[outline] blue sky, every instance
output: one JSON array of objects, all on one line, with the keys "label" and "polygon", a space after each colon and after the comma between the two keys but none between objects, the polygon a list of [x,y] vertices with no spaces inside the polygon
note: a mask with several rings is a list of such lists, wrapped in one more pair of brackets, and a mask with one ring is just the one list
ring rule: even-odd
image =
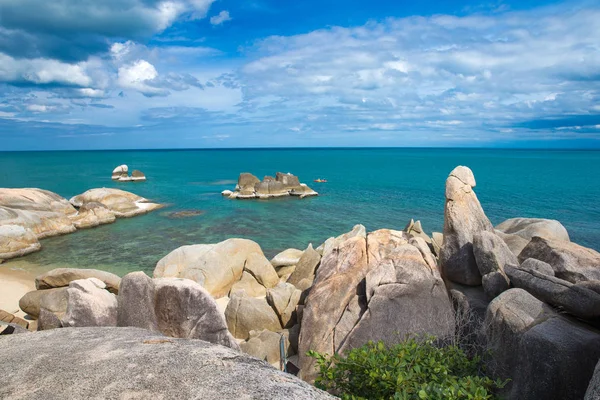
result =
[{"label": "blue sky", "polygon": [[0,150],[158,148],[375,146],[538,147],[600,148],[600,6],[594,2],[504,1],[492,2],[454,1],[312,0],[296,1],[274,0],[0,0]]}]

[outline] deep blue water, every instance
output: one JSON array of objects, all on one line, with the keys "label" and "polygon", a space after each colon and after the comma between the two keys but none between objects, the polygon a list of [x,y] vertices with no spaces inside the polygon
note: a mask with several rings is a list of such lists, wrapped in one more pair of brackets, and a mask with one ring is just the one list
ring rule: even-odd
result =
[{"label": "deep blue water", "polygon": [[[0,153],[0,187],[38,187],[53,191],[67,198],[94,187],[118,187],[162,203],[169,203],[169,207],[144,216],[119,220],[114,224],[42,241],[44,250],[21,259],[48,269],[60,265],[101,268],[121,273],[140,269],[151,273],[157,261],[173,249],[185,244],[217,242],[232,237],[245,237],[259,242],[268,257],[287,247],[304,248],[311,242],[316,246],[329,237],[348,231],[354,224],[363,223],[369,231],[381,228],[402,229],[410,218],[420,219],[428,232],[443,230],[444,182],[450,171],[457,165],[468,165],[474,172],[477,182],[476,192],[488,217],[495,224],[512,217],[538,217],[558,219],[567,227],[573,241],[600,251],[600,151],[451,149],[395,149],[291,149],[44,152]],[[220,194],[221,190],[233,188],[240,172],[250,172],[261,178],[278,171],[291,172],[320,193],[319,197],[305,199],[289,198],[265,201],[225,199]],[[110,179],[112,168],[124,163],[147,174],[148,180],[142,183],[117,183]],[[202,216],[171,220],[167,214],[181,210],[203,210]],[[328,183],[312,183],[315,178],[326,178]]]}]

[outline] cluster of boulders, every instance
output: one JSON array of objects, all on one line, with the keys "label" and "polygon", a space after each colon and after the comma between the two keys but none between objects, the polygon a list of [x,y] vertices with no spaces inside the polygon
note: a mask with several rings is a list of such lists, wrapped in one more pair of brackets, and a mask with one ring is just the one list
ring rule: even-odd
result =
[{"label": "cluster of boulders", "polygon": [[83,229],[114,222],[116,218],[127,217],[143,214],[163,206],[149,201],[132,193],[116,189],[92,189],[80,195],[73,197],[69,201],[54,193],[46,190],[33,189],[0,189],[0,260],[22,256],[42,249],[39,240],[47,237],[71,233],[78,229]]},{"label": "cluster of boulders", "polygon": [[256,176],[249,173],[241,173],[234,191],[228,190],[223,191],[221,195],[234,199],[250,199],[254,198],[263,199],[267,199],[288,196],[295,196],[302,198],[319,195],[304,183],[300,183],[298,177],[289,173],[285,173],[277,172],[275,177],[269,176],[265,176],[261,182]]},{"label": "cluster of boulders", "polygon": [[123,164],[115,168],[112,173],[112,180],[121,182],[140,181],[145,181],[146,177],[144,173],[138,170],[133,170],[131,175],[128,174],[129,169],[127,165]]}]

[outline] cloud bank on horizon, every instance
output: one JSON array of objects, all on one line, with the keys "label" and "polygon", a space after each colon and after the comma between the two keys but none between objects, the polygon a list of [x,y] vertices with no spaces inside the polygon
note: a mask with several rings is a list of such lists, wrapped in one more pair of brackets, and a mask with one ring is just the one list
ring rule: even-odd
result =
[{"label": "cloud bank on horizon", "polygon": [[474,6],[470,4],[424,2],[422,11],[375,0],[367,11],[336,0],[311,1],[286,6],[277,1],[183,0],[53,0],[0,0],[0,145],[0,150],[35,149],[322,146],[484,146],[600,147],[600,23],[600,6],[588,2],[545,4],[524,2]]}]

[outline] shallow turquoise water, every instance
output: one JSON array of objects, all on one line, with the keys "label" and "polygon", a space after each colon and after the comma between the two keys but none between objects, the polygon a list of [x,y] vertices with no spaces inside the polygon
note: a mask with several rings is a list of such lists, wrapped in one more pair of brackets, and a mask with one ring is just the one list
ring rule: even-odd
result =
[{"label": "shallow turquoise water", "polygon": [[[287,247],[305,248],[310,241],[317,246],[328,237],[347,231],[355,224],[362,223],[370,230],[381,228],[402,229],[410,218],[420,219],[428,232],[441,230],[443,225],[444,183],[449,172],[457,165],[466,165],[473,169],[477,182],[476,192],[488,216],[494,224],[515,216],[539,217],[559,219],[567,228],[573,241],[600,251],[600,151],[428,149],[254,149],[242,150],[44,152],[0,153],[0,187],[39,187],[53,191],[67,198],[94,187],[115,187],[131,191],[158,202],[170,204],[168,208],[140,217],[119,220],[114,224],[42,241],[44,250],[21,259],[48,269],[60,265],[101,268],[121,273],[140,269],[151,273],[157,261],[173,249],[185,244],[217,242],[232,237],[245,237],[259,242],[268,257]],[[291,172],[320,193],[319,197],[306,199],[288,198],[265,201],[225,199],[219,193],[225,189],[233,189],[239,172],[251,172],[258,176],[274,175],[276,171]],[[140,183],[117,183],[110,180],[111,169],[124,163],[147,174],[148,181]],[[170,220],[168,213],[191,209],[205,211],[201,216]],[[312,183],[318,177],[328,179],[327,183]]]}]

